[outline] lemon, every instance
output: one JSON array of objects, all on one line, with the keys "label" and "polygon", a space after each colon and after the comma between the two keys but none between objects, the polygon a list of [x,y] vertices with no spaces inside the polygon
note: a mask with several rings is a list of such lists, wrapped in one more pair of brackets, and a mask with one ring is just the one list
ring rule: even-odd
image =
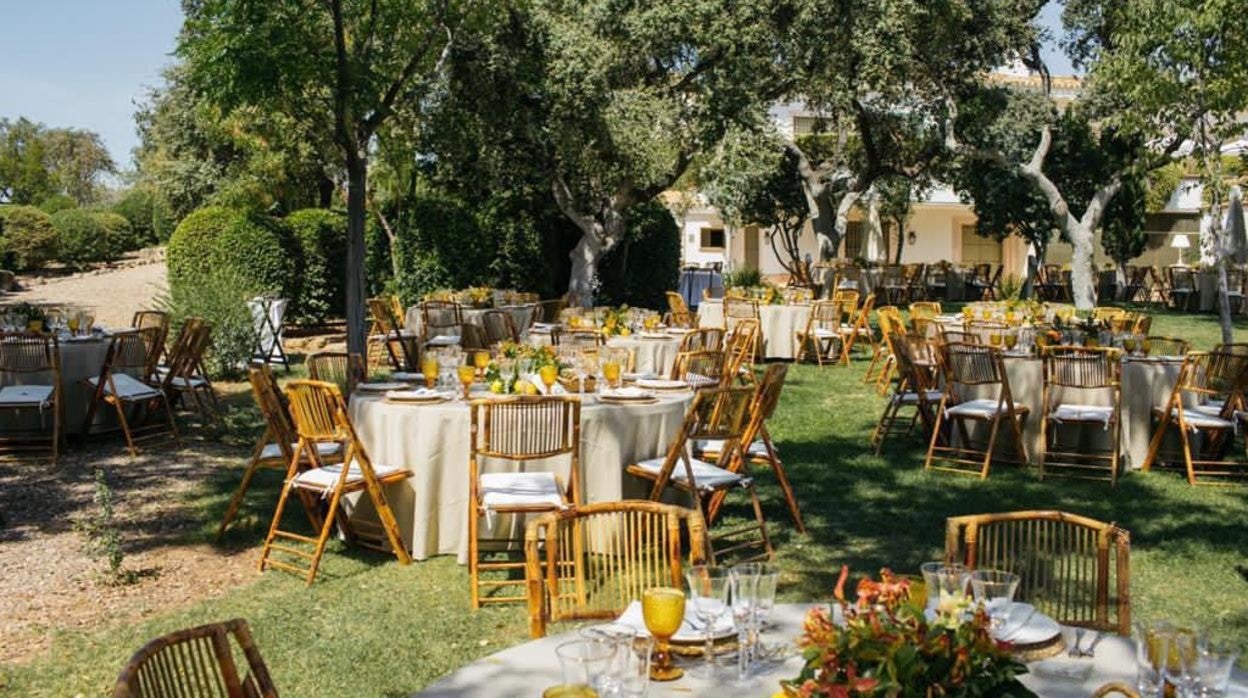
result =
[{"label": "lemon", "polygon": [[628,327],[624,327],[619,331],[620,336],[629,336],[631,335],[631,331]]},{"label": "lemon", "polygon": [[492,393],[499,394],[503,393],[503,384],[501,380],[495,380],[490,384],[489,388]]}]

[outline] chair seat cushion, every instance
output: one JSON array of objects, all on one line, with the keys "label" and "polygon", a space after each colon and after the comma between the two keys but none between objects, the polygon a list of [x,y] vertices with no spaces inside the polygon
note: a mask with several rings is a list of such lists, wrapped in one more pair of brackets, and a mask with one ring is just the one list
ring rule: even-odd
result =
[{"label": "chair seat cushion", "polygon": [[459,337],[451,335],[438,335],[427,340],[425,344],[429,346],[436,346],[441,347],[458,345],[461,341]]},{"label": "chair seat cushion", "polygon": [[1206,415],[1216,416],[1220,416],[1225,406],[1225,402],[1221,400],[1211,400],[1203,404],[1197,405],[1187,409],[1190,411],[1196,411]]},{"label": "chair seat cushion", "polygon": [[814,336],[820,339],[827,339],[839,337],[839,333],[835,331],[821,327],[815,327],[813,331]]},{"label": "chair seat cushion", "polygon": [[1114,410],[1113,406],[1099,405],[1069,404],[1061,404],[1048,416],[1056,422],[1101,422],[1107,429],[1114,419]]},{"label": "chair seat cushion", "polygon": [[[1189,428],[1196,429],[1232,429],[1235,425],[1233,421],[1221,417],[1214,414],[1210,414],[1194,409],[1184,409],[1183,417]],[[1171,418],[1177,423],[1178,415],[1178,409],[1171,409]]]},{"label": "chair seat cushion", "polygon": [[18,386],[7,386],[0,389],[0,406],[9,407],[46,407],[50,405],[54,390],[54,386],[34,385],[22,385]]},{"label": "chair seat cushion", "polygon": [[[317,454],[322,457],[326,457],[338,454],[341,450],[341,444],[334,442],[324,442],[316,444]],[[284,458],[279,443],[269,443],[264,446],[260,454],[260,458],[266,460]],[[294,450],[298,444],[291,444],[291,449]]]},{"label": "chair seat cushion", "polygon": [[[905,392],[898,397],[903,405],[917,405],[920,401],[920,394],[917,392]],[[942,399],[944,394],[941,390],[929,390],[924,392],[923,396],[927,402],[934,403],[938,403]]]},{"label": "chair seat cushion", "polygon": [[[713,490],[735,485],[748,483],[748,479],[740,474],[734,473],[713,464],[697,459],[691,459],[693,474],[698,490]],[[636,466],[646,472],[657,476],[662,470],[665,460],[664,456],[638,462]],[[684,463],[680,460],[672,471],[672,480],[688,487],[688,474]]]},{"label": "chair seat cushion", "polygon": [[[998,400],[985,398],[966,401],[950,407],[945,411],[948,416],[966,417],[990,419],[999,414],[1008,414],[1008,406],[1004,404],[998,405]],[[1015,403],[1015,412],[1024,412],[1026,408]]]},{"label": "chair seat cushion", "polygon": [[[717,454],[722,453],[725,441],[721,439],[696,439],[693,443],[695,452],[705,454]],[[764,458],[768,455],[765,443],[761,440],[755,440],[750,446],[748,450],[748,455],[752,457]]]},{"label": "chair seat cushion", "polygon": [[[306,489],[331,490],[336,486],[341,475],[343,464],[333,464],[304,471],[295,477],[294,486]],[[373,464],[374,473],[378,479],[383,479],[404,469],[396,466]],[[357,463],[353,461],[347,475],[347,485],[358,483],[365,479],[362,470]]]},{"label": "chair seat cushion", "polygon": [[207,381],[200,377],[188,377],[176,376],[169,382],[176,387],[182,389],[198,389],[207,385]]},{"label": "chair seat cushion", "polygon": [[[109,396],[113,394],[113,386],[116,390],[116,396],[124,400],[136,400],[149,399],[161,396],[162,392],[158,389],[130,375],[117,373],[112,375],[112,388],[106,382],[105,391]],[[98,383],[98,377],[88,378],[88,383],[94,388]]]},{"label": "chair seat cushion", "polygon": [[564,506],[565,502],[554,474],[550,472],[506,472],[502,473],[482,473],[478,481],[481,503],[485,509],[504,509],[510,507],[523,507],[546,506],[559,509]]}]

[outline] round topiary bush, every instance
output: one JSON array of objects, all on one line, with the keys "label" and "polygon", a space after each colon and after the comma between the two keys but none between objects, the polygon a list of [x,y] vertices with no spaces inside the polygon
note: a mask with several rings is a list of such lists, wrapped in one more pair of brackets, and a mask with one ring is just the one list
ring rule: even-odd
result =
[{"label": "round topiary bush", "polygon": [[275,219],[259,214],[219,207],[206,207],[191,213],[178,226],[170,240],[167,252],[167,262],[170,285],[193,284],[215,270],[228,268],[258,292],[276,292],[296,304],[300,294],[300,276],[302,272],[302,255],[289,227]]},{"label": "round topiary bush", "polygon": [[54,215],[61,211],[78,207],[78,203],[75,199],[63,194],[54,194],[38,204],[38,208],[50,215]]},{"label": "round topiary bush", "polygon": [[38,208],[31,206],[2,206],[0,210],[0,248],[6,267],[21,271],[38,269],[56,256],[58,234],[50,216]]},{"label": "round topiary bush", "polygon": [[110,244],[108,231],[94,213],[78,208],[60,210],[50,217],[58,235],[56,259],[68,265],[81,268],[96,262],[107,261],[113,257],[113,251]]},{"label": "round topiary bush", "polygon": [[303,323],[320,323],[332,316],[342,316],[345,312],[346,219],[342,212],[325,209],[302,209],[287,216],[284,221],[291,229],[301,249],[304,267],[300,296],[296,305],[295,318]]},{"label": "round topiary bush", "polygon": [[115,258],[126,252],[138,249],[143,246],[138,239],[132,226],[128,219],[117,213],[106,211],[92,213],[92,215],[105,230],[107,243],[110,251],[111,257]]}]

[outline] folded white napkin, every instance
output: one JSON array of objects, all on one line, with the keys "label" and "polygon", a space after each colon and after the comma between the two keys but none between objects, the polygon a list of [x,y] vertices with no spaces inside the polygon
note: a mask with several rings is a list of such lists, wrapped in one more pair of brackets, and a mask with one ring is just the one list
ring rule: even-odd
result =
[{"label": "folded white napkin", "polygon": [[[683,620],[680,629],[673,635],[673,639],[682,641],[697,640],[702,638],[705,631],[705,625],[698,617],[693,603],[687,601]],[[645,625],[641,602],[633,600],[615,622],[631,627],[639,633],[650,635]],[[715,621],[712,626],[712,634],[717,636],[732,633],[734,629],[731,611],[731,607],[726,605],[723,612]]]},{"label": "folded white napkin", "polygon": [[635,387],[623,387],[621,388],[604,390],[601,394],[601,397],[627,399],[641,399],[654,396],[651,391],[645,390]]},{"label": "folded white napkin", "polygon": [[[541,379],[540,374],[536,373],[528,374],[525,379],[532,383],[535,387],[539,394],[544,395],[548,394],[545,386]],[[552,386],[549,395],[563,395],[567,394],[567,390],[562,385],[556,381]]]},{"label": "folded white napkin", "polygon": [[390,399],[409,400],[444,398],[452,397],[453,395],[446,392],[427,388],[420,388],[412,390],[390,390],[385,393],[385,397]]},{"label": "folded white napkin", "polygon": [[683,381],[664,379],[640,379],[636,381],[637,387],[652,389],[664,389],[669,390],[689,387],[687,383]]}]

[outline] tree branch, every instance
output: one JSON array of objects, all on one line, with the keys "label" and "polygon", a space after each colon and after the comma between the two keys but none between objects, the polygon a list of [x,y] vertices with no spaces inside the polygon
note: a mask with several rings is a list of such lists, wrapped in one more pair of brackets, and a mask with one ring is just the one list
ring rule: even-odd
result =
[{"label": "tree branch", "polygon": [[556,173],[552,178],[552,190],[557,204],[563,213],[586,235],[597,236],[596,224],[591,216],[586,214],[577,207],[570,189],[561,173]]}]

